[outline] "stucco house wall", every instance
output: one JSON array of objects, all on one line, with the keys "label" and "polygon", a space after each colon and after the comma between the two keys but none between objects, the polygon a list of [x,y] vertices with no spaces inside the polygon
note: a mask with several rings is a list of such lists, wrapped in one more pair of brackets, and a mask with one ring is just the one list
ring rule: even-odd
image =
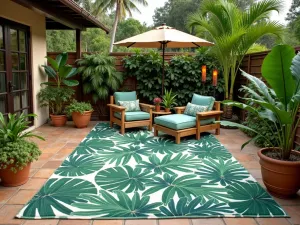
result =
[{"label": "stucco house wall", "polygon": [[41,70],[41,65],[46,64],[45,56],[47,55],[46,44],[46,17],[32,10],[22,6],[10,0],[1,0],[0,7],[0,17],[22,24],[29,26],[31,35],[30,43],[31,59],[32,79],[33,109],[33,113],[37,114],[38,117],[36,118],[34,123],[34,127],[38,127],[45,123],[49,117],[48,108],[40,108],[36,96],[40,89],[40,83],[46,81],[46,77]]}]

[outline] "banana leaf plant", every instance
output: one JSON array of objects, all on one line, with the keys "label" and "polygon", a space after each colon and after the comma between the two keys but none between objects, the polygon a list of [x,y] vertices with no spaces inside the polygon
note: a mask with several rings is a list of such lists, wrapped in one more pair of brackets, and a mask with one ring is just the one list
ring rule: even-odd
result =
[{"label": "banana leaf plant", "polygon": [[60,88],[62,84],[63,84],[69,87],[76,86],[80,83],[76,80],[70,80],[68,79],[76,75],[78,71],[77,68],[73,68],[72,66],[67,64],[68,56],[69,55],[65,52],[58,55],[57,56],[55,60],[50,57],[46,57],[50,65],[51,66],[45,65],[41,66],[44,68],[46,74],[50,79],[52,81],[42,83],[42,84],[54,86]]},{"label": "banana leaf plant", "polygon": [[[295,51],[291,46],[285,45],[279,45],[274,47],[264,60],[262,67],[262,77],[266,80],[267,84],[258,78],[242,71],[242,75],[247,78],[254,88],[243,86],[243,90],[251,96],[242,98],[248,104],[229,100],[222,101],[223,105],[234,106],[253,113],[264,120],[265,126],[269,127],[272,133],[278,136],[278,140],[276,146],[266,139],[272,147],[277,147],[279,156],[283,160],[289,160],[293,146],[295,134],[300,120],[297,114],[300,101],[300,53],[295,56]],[[224,121],[220,121],[221,124],[227,126],[235,126],[244,129],[250,130],[258,135],[253,138],[242,145],[242,149],[250,142],[260,137],[265,138],[258,130],[251,129],[246,126],[240,124]],[[275,124],[276,129],[275,131],[270,127],[268,121],[270,121]],[[258,111],[255,105],[259,106],[264,110]]]}]

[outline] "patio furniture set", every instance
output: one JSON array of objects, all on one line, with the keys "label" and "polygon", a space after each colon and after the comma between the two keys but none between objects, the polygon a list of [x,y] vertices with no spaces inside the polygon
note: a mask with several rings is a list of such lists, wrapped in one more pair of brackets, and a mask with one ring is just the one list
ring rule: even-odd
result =
[{"label": "patio furniture set", "polygon": [[[153,112],[154,106],[152,105],[139,103],[135,90],[131,92],[115,92],[113,96],[110,97],[110,104],[108,104],[110,111],[110,126],[112,127],[114,123],[120,126],[120,133],[124,134],[126,128],[140,127],[147,126],[149,131],[152,131],[152,127],[154,127],[154,136],[158,136],[159,131],[175,137],[176,144],[180,144],[181,137],[196,135],[196,139],[200,140],[200,133],[211,130],[215,130],[216,135],[220,135],[220,124],[214,122],[220,120],[220,117],[223,112],[220,109],[220,102],[216,101],[213,97],[194,94],[190,103],[186,106],[178,107],[174,107],[176,114],[163,113],[159,112]],[[154,113],[156,117],[153,118]]]}]

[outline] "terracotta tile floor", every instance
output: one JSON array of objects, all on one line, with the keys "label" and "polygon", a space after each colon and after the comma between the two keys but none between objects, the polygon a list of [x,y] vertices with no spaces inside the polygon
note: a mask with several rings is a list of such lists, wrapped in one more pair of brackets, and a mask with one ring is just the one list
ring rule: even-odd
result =
[{"label": "terracotta tile floor", "polygon": [[[92,122],[87,129],[75,129],[71,123],[62,128],[56,128],[49,125],[45,125],[37,129],[36,132],[44,136],[48,141],[36,141],[43,152],[38,161],[32,164],[31,172],[29,181],[25,184],[19,187],[7,188],[0,186],[0,225],[14,224],[33,225],[125,225],[260,225],[287,225],[296,224],[300,225],[300,191],[296,199],[290,200],[275,199],[287,212],[292,217],[287,219],[281,218],[276,219],[260,218],[255,219],[249,218],[227,218],[223,219],[219,218],[205,219],[186,219],[164,220],[97,220],[93,221],[85,220],[28,220],[14,219],[14,217],[23,206],[40,188],[44,184],[54,171],[75,148],[88,133],[97,122]],[[240,130],[221,130],[221,135],[216,136],[234,156],[257,180],[264,187],[261,177],[259,161],[256,153],[258,148],[253,145],[249,145],[242,152],[239,147],[248,139]]]}]

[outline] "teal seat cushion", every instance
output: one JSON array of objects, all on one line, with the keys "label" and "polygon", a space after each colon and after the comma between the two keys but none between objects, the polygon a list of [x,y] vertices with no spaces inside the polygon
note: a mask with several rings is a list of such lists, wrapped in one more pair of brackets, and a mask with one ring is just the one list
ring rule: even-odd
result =
[{"label": "teal seat cushion", "polygon": [[[135,112],[125,112],[125,121],[131,121],[146,120],[150,119],[150,114],[146,112],[141,111],[137,111]],[[116,112],[115,114],[114,112],[114,116],[120,119],[121,119],[121,113]]]},{"label": "teal seat cushion", "polygon": [[119,101],[132,101],[137,100],[136,91],[131,91],[133,92],[115,92],[114,94],[115,104],[119,105]]},{"label": "teal seat cushion", "polygon": [[[169,115],[157,117],[154,120],[155,124],[156,124],[175,130],[180,130],[195,127],[196,125],[196,117],[191,116],[183,114],[171,114],[173,115]],[[213,118],[211,119],[201,120],[201,125],[205,125],[213,123],[215,119]]]},{"label": "teal seat cushion", "polygon": [[193,104],[205,106],[209,106],[208,107],[207,111],[211,111],[213,108],[215,100],[215,98],[210,96],[204,96],[196,94],[193,94],[193,97],[191,103]]}]

